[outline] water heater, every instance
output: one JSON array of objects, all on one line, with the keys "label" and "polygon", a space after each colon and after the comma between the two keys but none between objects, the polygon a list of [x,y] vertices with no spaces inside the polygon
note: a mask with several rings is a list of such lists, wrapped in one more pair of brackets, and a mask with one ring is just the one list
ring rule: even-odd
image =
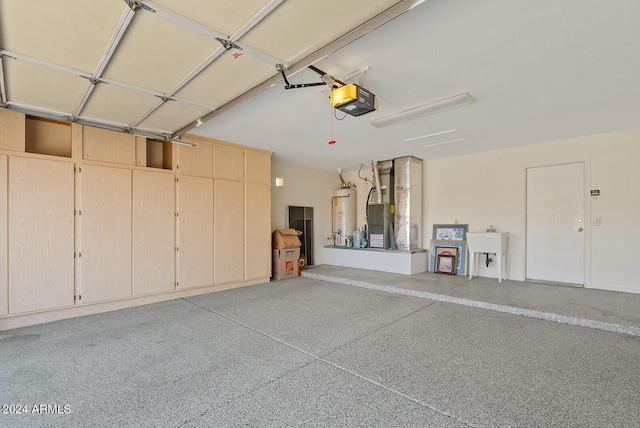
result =
[{"label": "water heater", "polygon": [[346,238],[352,235],[356,228],[356,197],[355,188],[341,188],[334,191],[334,196],[332,197],[333,219],[333,231],[335,238],[335,245],[342,246],[346,246]]}]

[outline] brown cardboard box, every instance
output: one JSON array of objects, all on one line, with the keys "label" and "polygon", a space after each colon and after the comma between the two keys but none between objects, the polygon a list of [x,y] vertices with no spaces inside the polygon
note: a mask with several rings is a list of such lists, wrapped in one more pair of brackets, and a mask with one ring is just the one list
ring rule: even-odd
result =
[{"label": "brown cardboard box", "polygon": [[294,229],[276,229],[273,233],[273,249],[298,248],[302,245],[298,237],[303,233]]},{"label": "brown cardboard box", "polygon": [[299,261],[300,253],[300,248],[291,248],[287,249],[279,249],[273,250],[273,280],[279,280],[297,277],[300,275]]}]

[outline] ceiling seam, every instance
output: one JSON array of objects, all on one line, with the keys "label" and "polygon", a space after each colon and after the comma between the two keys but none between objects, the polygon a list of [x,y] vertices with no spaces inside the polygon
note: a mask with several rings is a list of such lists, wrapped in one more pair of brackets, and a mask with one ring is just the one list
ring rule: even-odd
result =
[{"label": "ceiling seam", "polygon": [[[86,79],[90,81],[95,80],[90,74],[85,72],[51,63],[7,50],[0,50],[0,56],[36,65]],[[94,83],[102,83],[111,85],[135,92],[158,97],[162,97],[166,96],[164,93],[132,85],[103,77],[101,77]],[[168,97],[174,101],[207,109],[214,110],[215,106],[196,102],[177,97]]]},{"label": "ceiling seam", "polygon": [[167,131],[147,128],[133,128],[125,124],[87,117],[82,117],[72,118],[70,113],[51,109],[43,108],[13,101],[8,101],[5,108],[22,113],[56,120],[65,121],[121,132],[139,135],[159,140],[168,141],[172,139],[171,133]]},{"label": "ceiling seam", "polygon": [[[207,37],[216,39],[221,38],[227,39],[226,35],[218,32],[178,14],[157,4],[152,1],[142,0],[142,2],[151,8],[161,17],[185,28]],[[172,98],[174,95],[194,79],[224,53],[227,49],[224,47],[220,47],[213,52],[164,95],[178,102],[178,98]],[[236,41],[257,25],[279,6],[285,0],[273,0],[242,26],[238,31],[227,40]],[[271,57],[250,47],[240,46],[242,50],[247,52],[249,55],[275,65],[279,60]],[[130,126],[135,127],[144,121],[165,103],[164,100],[155,104],[132,122]],[[206,109],[210,112],[215,111],[218,107],[205,106],[201,104],[200,106]]]},{"label": "ceiling seam", "polygon": [[141,2],[149,6],[152,10],[144,9],[149,12],[153,13],[162,18],[186,29],[211,39],[222,38],[226,39],[227,35],[219,32],[204,25],[183,16],[152,1],[146,0],[141,0]]},{"label": "ceiling seam", "polygon": [[[209,38],[216,34],[220,35],[233,42],[229,45],[233,50],[235,41],[239,40],[265,19],[285,1],[283,0],[272,0],[233,34],[228,37],[158,5],[151,0],[125,1],[131,8],[124,11],[100,60],[93,75],[38,59],[0,49],[0,56],[22,61],[89,80],[90,84],[76,108],[72,114],[43,109],[41,111],[63,117],[70,121],[78,120],[96,122],[82,113],[91,97],[97,96],[94,90],[98,83],[110,84],[128,90],[160,98],[149,110],[128,125],[115,124],[127,132],[133,129],[145,129],[137,126],[169,100],[200,108],[209,112],[199,119],[206,119],[214,117],[253,95],[283,80],[275,68],[272,76],[259,84],[226,102],[219,106],[212,106],[174,96],[221,56],[225,49],[220,46],[169,91],[165,94],[124,83],[103,78],[102,74],[113,60],[118,47],[134,17],[136,10],[145,10],[152,13],[159,13],[150,6],[158,7],[160,17],[167,18],[191,32],[203,34]],[[402,0],[330,43],[292,65],[285,63],[251,47],[237,44],[237,49],[246,50],[247,54],[267,63],[275,64],[279,63],[294,73],[299,71],[316,62],[406,11],[425,0]],[[6,72],[0,67],[0,103],[3,99],[14,107],[26,108],[31,107],[18,102],[10,103],[9,98]],[[172,137],[182,134],[184,129],[192,129],[195,125],[196,121],[175,132],[172,128],[172,134],[159,130],[164,136],[168,135]],[[134,8],[131,3],[139,7]],[[35,108],[31,111],[39,111]]]},{"label": "ceiling seam", "polygon": [[[207,67],[212,63],[221,55],[226,51],[222,48],[218,48],[211,54],[199,65],[189,73],[169,91],[167,92],[166,96],[171,97],[190,82],[194,78]],[[165,103],[164,102],[157,103],[145,112],[143,113],[131,123],[131,126],[137,126]],[[210,111],[214,111],[217,107],[213,106],[206,106],[200,103],[200,106]]]},{"label": "ceiling seam", "polygon": [[153,105],[147,110],[144,112],[133,121],[130,124],[131,127],[135,127],[137,126],[152,114],[159,108],[166,103],[163,99],[160,99]]},{"label": "ceiling seam", "polygon": [[81,115],[81,113],[89,99],[101,77],[117,48],[123,36],[127,30],[136,12],[131,7],[126,7],[122,15],[114,33],[111,38],[95,70],[91,76],[90,84],[80,102],[74,111],[73,116],[76,117]]},{"label": "ceiling seam", "polygon": [[[403,0],[394,5],[350,31],[294,64],[285,68],[294,74],[331,54],[411,9],[426,0]],[[205,122],[219,115],[242,102],[268,89],[283,80],[281,73],[276,73],[275,75],[235,98],[220,106],[215,110],[199,119]],[[196,127],[196,121],[184,127],[173,133],[173,137],[182,135],[187,132]]]},{"label": "ceiling seam", "polygon": [[0,55],[4,57],[37,65],[54,70],[73,75],[77,77],[81,77],[89,79],[92,76],[88,73],[67,67],[48,62],[14,52],[6,50],[0,50]]},{"label": "ceiling seam", "polygon": [[[163,7],[150,0],[141,0],[141,2],[149,7],[148,11],[156,14],[160,17],[164,19],[180,26],[190,31],[204,36],[210,39],[220,41],[218,42],[230,41],[238,45],[241,50],[245,53],[256,58],[274,65],[285,61],[273,57],[266,53],[240,43],[236,43],[238,39],[249,31],[264,19],[284,1],[282,0],[274,0],[243,25],[240,30],[230,37],[171,10]],[[231,49],[223,44],[226,50]]]},{"label": "ceiling seam", "polygon": [[283,0],[273,0],[260,11],[232,35],[229,39],[233,41],[237,41],[253,28],[285,1]]}]

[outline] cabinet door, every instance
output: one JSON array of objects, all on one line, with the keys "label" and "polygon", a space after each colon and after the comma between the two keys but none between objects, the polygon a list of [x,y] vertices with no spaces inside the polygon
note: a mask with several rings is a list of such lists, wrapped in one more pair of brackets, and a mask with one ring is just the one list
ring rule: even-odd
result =
[{"label": "cabinet door", "polygon": [[89,160],[101,161],[129,165],[135,165],[136,159],[136,137],[131,134],[102,129],[90,126],[83,126],[83,158]]},{"label": "cabinet door", "polygon": [[7,156],[0,154],[0,315],[6,315],[8,312],[8,282],[7,235],[7,226],[8,222],[7,217],[8,213],[7,206],[7,188],[8,184],[7,179]]},{"label": "cabinet door", "polygon": [[81,214],[80,218],[81,248],[82,257],[79,261],[81,265],[81,275],[80,282],[82,303],[102,301],[131,296],[132,255],[131,248],[131,203],[132,197],[131,193],[132,181],[130,170],[97,166],[84,165],[80,174],[81,186]]},{"label": "cabinet door", "polygon": [[246,149],[245,152],[245,178],[247,182],[250,182],[264,184],[271,184],[271,154],[268,152]]},{"label": "cabinet door", "polygon": [[244,178],[244,150],[243,148],[221,143],[214,143],[214,169],[215,178],[234,180],[242,181]]},{"label": "cabinet door", "polygon": [[9,162],[9,214],[8,218],[9,238],[8,255],[9,253],[9,312],[13,314],[74,305],[74,165],[70,163],[37,159],[12,157]]},{"label": "cabinet door", "polygon": [[262,184],[246,183],[245,188],[245,275],[246,279],[258,278],[271,276],[271,260],[272,256],[271,239],[271,186],[267,184]]},{"label": "cabinet door", "polygon": [[139,295],[173,290],[175,281],[175,206],[174,202],[175,188],[175,177],[171,174],[135,170],[133,174],[133,295]]},{"label": "cabinet door", "polygon": [[0,109],[0,149],[16,151],[21,152],[25,152],[25,116],[24,114],[1,108]]},{"label": "cabinet door", "polygon": [[179,173],[193,176],[212,177],[213,175],[213,142],[198,140],[198,147],[192,147],[184,145],[179,145],[178,154],[178,169]]},{"label": "cabinet door", "polygon": [[244,186],[242,182],[222,180],[215,180],[214,221],[214,243],[215,247],[214,256],[214,277],[215,283],[221,283],[233,281],[241,281],[244,277]]},{"label": "cabinet door", "polygon": [[178,183],[179,193],[179,222],[179,250],[178,254],[179,268],[179,285],[181,289],[213,284],[213,256],[214,252],[213,243],[213,179],[207,178],[181,176]]}]

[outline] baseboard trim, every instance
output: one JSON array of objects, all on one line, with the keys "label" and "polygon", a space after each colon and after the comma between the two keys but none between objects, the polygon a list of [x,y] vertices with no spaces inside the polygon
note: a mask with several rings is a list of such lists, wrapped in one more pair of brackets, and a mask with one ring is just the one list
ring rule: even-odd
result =
[{"label": "baseboard trim", "polygon": [[212,293],[269,282],[270,278],[266,277],[218,285],[216,284],[150,295],[132,297],[111,301],[77,305],[69,307],[14,315],[5,315],[0,318],[0,331],[23,327],[66,319],[123,309],[171,300],[204,294]]}]

